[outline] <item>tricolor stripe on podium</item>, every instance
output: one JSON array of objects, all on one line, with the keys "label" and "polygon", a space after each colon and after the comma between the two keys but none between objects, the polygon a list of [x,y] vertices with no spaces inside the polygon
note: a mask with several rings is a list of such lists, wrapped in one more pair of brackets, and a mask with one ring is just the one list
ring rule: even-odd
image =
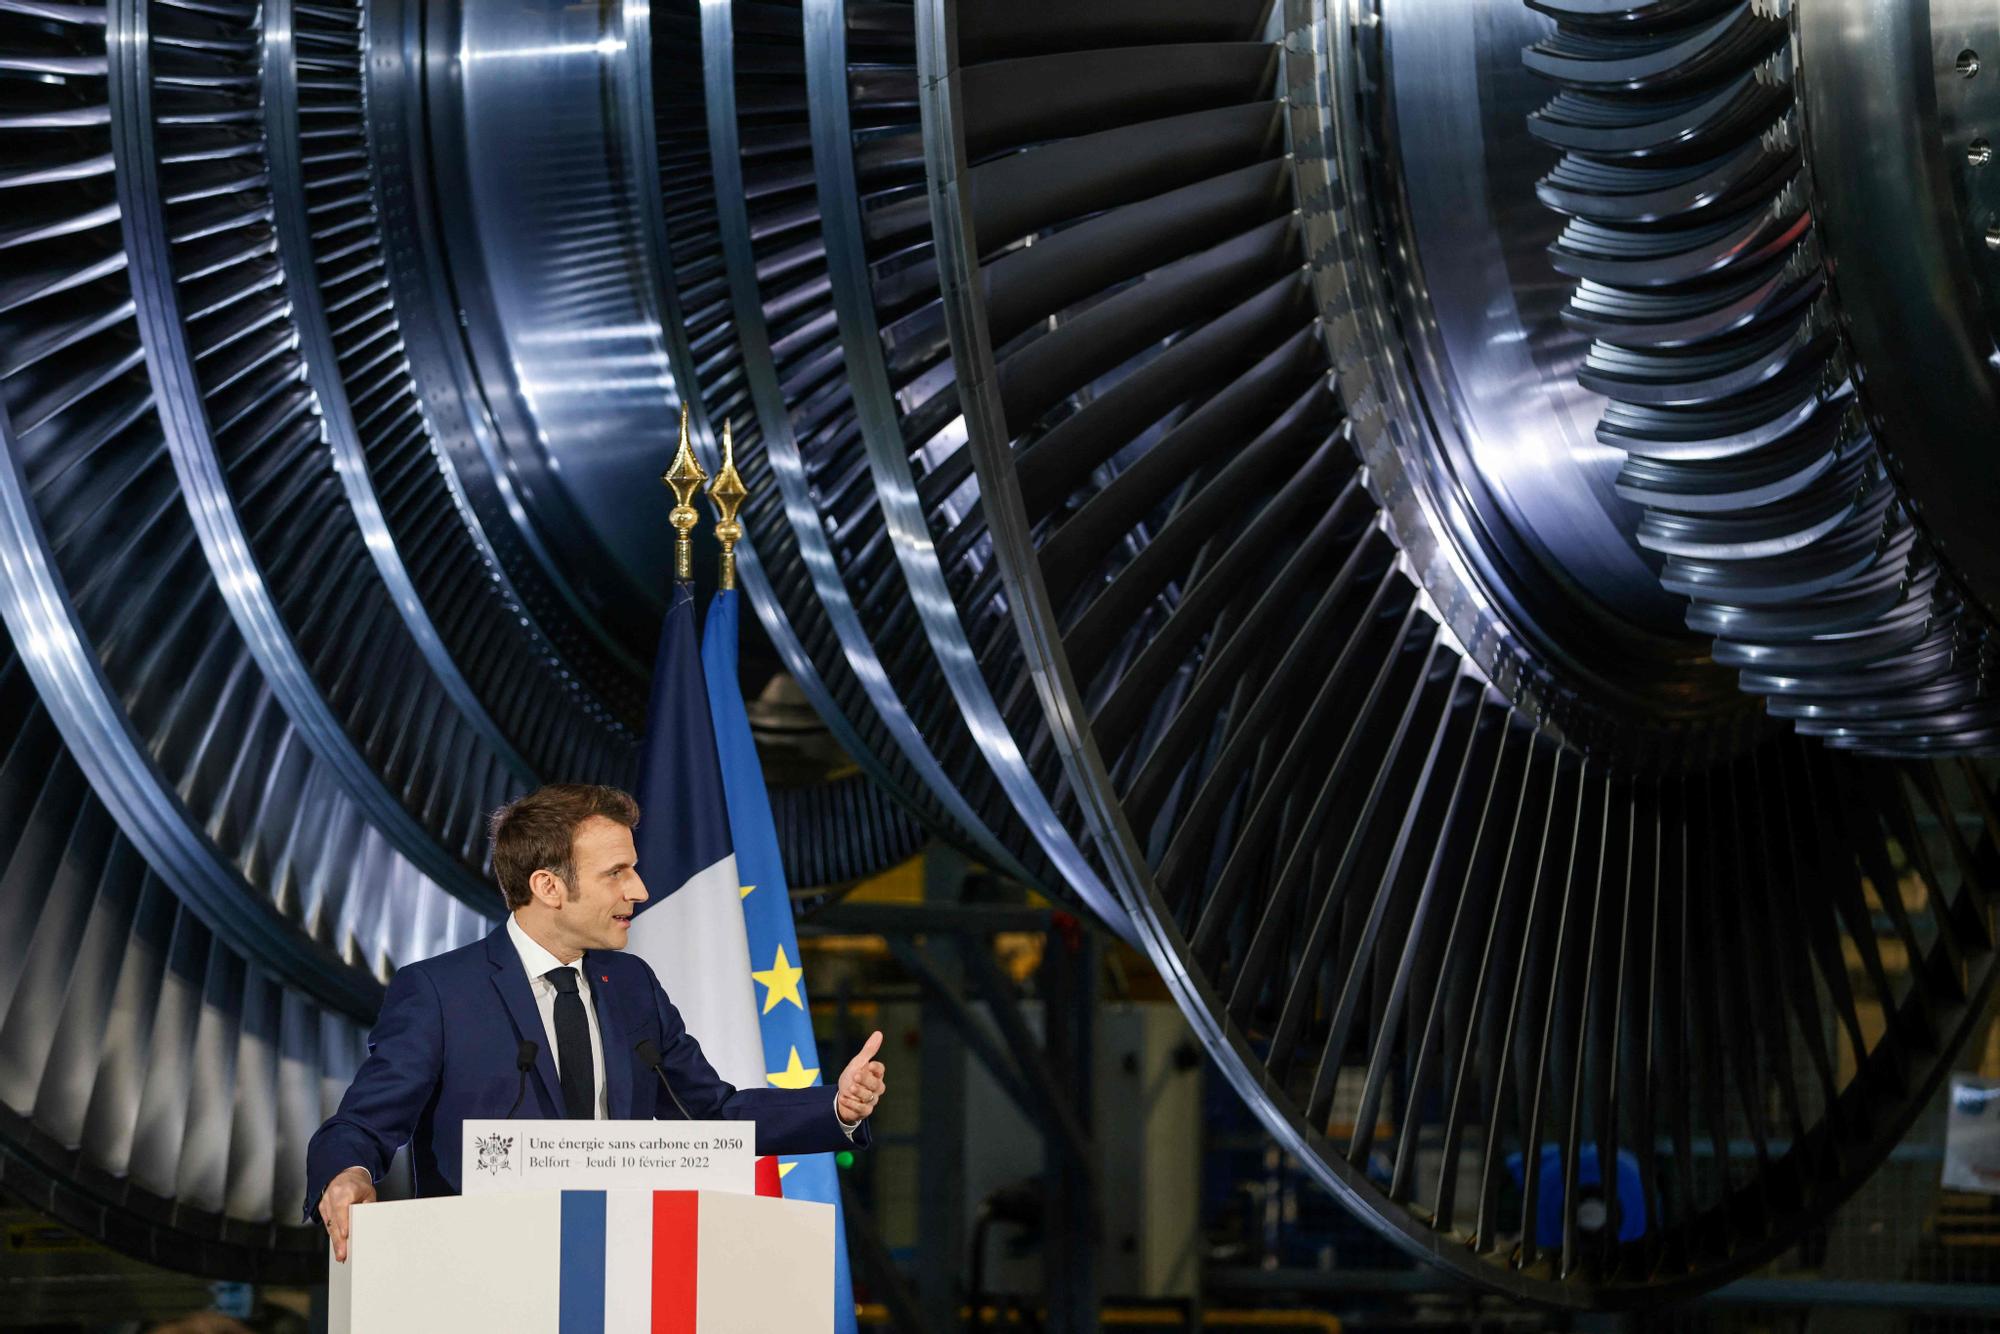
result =
[{"label": "tricolor stripe on podium", "polygon": [[791,1334],[835,1334],[834,1314],[825,1296],[834,1285],[834,1209],[829,1205],[736,1193],[612,1189],[608,1191],[506,1191],[471,1197],[436,1197],[363,1207],[355,1212],[350,1260],[330,1273],[330,1329],[371,1334],[436,1334],[440,1330],[489,1330],[603,1334],[727,1334],[778,1329]]},{"label": "tricolor stripe on podium", "polygon": [[[562,1197],[559,1279],[559,1334],[694,1334],[696,1329],[699,1196],[691,1191],[630,1192],[564,1191]],[[632,1276],[650,1271],[651,1284],[634,1282]]]}]

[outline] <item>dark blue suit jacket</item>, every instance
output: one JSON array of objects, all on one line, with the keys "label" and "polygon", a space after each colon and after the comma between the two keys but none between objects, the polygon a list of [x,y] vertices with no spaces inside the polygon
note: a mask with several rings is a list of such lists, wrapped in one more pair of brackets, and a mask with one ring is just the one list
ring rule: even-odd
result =
[{"label": "dark blue suit jacket", "polygon": [[[306,1219],[314,1221],[320,1197],[331,1177],[351,1166],[364,1166],[379,1180],[400,1146],[409,1142],[416,1192],[422,1196],[458,1194],[463,1121],[506,1116],[517,1095],[519,1041],[529,1039],[541,1048],[519,1116],[561,1118],[563,1104],[550,1044],[524,968],[503,924],[483,940],[400,969],[392,979],[364,1060],[335,1114],[314,1134],[307,1151]],[[602,1039],[609,1117],[681,1119],[681,1111],[632,1049],[644,1037],[656,1043],[673,1090],[692,1118],[753,1120],[758,1154],[830,1152],[851,1146],[834,1112],[834,1088],[738,1090],[718,1077],[645,960],[622,953],[590,951],[583,958]],[[869,1139],[865,1120],[851,1144],[863,1148]]]}]

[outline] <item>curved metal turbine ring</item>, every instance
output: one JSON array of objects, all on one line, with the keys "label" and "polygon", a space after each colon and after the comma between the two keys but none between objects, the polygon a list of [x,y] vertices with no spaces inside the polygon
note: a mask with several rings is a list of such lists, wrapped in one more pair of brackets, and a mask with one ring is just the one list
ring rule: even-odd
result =
[{"label": "curved metal turbine ring", "polygon": [[[1466,176],[1452,154],[1514,161],[1526,130],[1482,105],[1472,146],[1421,134],[1430,56],[1462,61],[1483,105],[1521,102],[1517,17],[1420,6],[1288,6],[1282,109],[1263,97],[1264,153],[1199,164],[1197,122],[1256,105],[1276,66],[1250,6],[1176,48],[1125,40],[1115,6],[1094,26],[942,1],[917,8],[929,196],[970,454],[1000,582],[1075,809],[1160,967],[1220,1063],[1278,1139],[1397,1242],[1486,1285],[1561,1305],[1614,1305],[1715,1283],[1781,1251],[1859,1181],[1922,1106],[1993,983],[1992,924],[1974,838],[1994,836],[1982,774],[1841,760],[1768,730],[1656,596],[1626,597],[1649,572],[1599,452],[1580,449],[1560,327],[1516,274],[1453,265],[1452,245],[1527,254],[1531,175]],[[1872,937],[1875,907],[1909,893],[1926,908],[1888,908],[1925,964],[1900,1002]],[[1416,181],[1457,178],[1476,212],[1411,199]],[[1126,152],[1081,187],[1062,154]],[[1034,216],[1027,181],[1059,181],[1077,193]],[[1082,498],[1037,472],[1095,465]],[[1130,164],[1150,134],[1164,164],[1153,176]],[[1861,1016],[1878,1005],[1892,1033],[1870,1045]],[[1544,417],[1519,430],[1524,387]],[[1513,401],[1491,386],[1511,366]]]},{"label": "curved metal turbine ring", "polygon": [[1664,556],[1663,584],[1692,600],[1687,620],[1777,715],[1839,747],[1902,754],[1992,750],[2000,731],[1992,680],[1996,573],[1989,525],[2000,482],[1983,442],[2000,419],[2000,381],[1992,361],[1993,279],[1980,151],[1995,115],[1956,57],[1996,38],[1976,6],[1864,3],[1571,5],[1554,0],[1557,29],[1527,51],[1528,64],[1562,89],[1534,118],[1535,133],[1564,153],[1538,189],[1544,202],[1572,218],[1550,250],[1558,268],[1578,282],[1565,318],[1592,341],[1579,378],[1610,400],[1597,435],[1625,455],[1618,490],[1647,509],[1638,540]]}]

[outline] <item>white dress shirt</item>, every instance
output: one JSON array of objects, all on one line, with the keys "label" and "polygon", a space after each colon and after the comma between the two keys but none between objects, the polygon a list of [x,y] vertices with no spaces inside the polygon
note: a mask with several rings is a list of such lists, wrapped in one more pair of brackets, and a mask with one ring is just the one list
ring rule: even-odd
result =
[{"label": "white dress shirt", "polygon": [[592,1056],[595,1094],[594,1119],[608,1119],[608,1099],[602,1043],[588,976],[581,968],[581,960],[565,965],[527,934],[515,917],[509,916],[506,929],[526,971],[541,1019],[544,1032],[544,1048],[555,1062],[559,1080],[561,1067],[554,1026],[557,989],[544,975],[555,968],[567,966],[576,972],[579,979],[579,991],[588,1024]]}]

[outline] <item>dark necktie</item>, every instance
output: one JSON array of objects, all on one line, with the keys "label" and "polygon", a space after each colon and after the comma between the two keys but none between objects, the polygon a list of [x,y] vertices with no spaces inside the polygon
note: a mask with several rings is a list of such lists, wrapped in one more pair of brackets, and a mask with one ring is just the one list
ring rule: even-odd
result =
[{"label": "dark necktie", "polygon": [[558,1065],[568,1119],[595,1119],[594,1062],[587,1018],[579,990],[579,974],[574,968],[558,967],[543,975],[556,989],[554,1020]]}]

